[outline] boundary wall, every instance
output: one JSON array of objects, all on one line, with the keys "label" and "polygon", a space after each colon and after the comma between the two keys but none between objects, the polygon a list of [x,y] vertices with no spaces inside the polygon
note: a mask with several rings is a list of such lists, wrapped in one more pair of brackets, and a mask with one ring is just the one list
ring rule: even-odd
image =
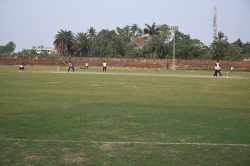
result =
[{"label": "boundary wall", "polygon": [[[49,56],[34,56],[4,55],[0,55],[0,65],[12,65],[16,66],[20,65],[24,62],[24,66],[67,66],[63,62],[64,60],[67,64],[70,60],[75,67],[84,67],[86,62],[88,62],[90,68],[93,67],[97,68],[102,66],[103,61],[107,61],[107,68],[129,68],[152,69],[173,69],[173,59],[145,59],[123,58],[112,58],[90,57],[71,57]],[[216,62],[216,60],[191,60],[175,59],[175,66],[177,69],[200,70],[214,70],[214,65]],[[250,71],[250,61],[231,61],[221,60],[220,62],[222,70],[226,71],[230,71],[230,67],[234,67],[234,71]]]}]

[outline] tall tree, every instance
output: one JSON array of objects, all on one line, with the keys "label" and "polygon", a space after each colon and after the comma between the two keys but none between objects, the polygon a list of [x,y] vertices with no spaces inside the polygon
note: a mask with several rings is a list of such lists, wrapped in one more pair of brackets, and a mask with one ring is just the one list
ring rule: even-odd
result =
[{"label": "tall tree", "polygon": [[246,54],[250,55],[250,43],[248,42],[242,44],[242,50],[243,48],[242,53],[242,54]]},{"label": "tall tree", "polygon": [[[206,50],[206,47],[200,40],[196,39],[189,39],[187,40],[178,40],[175,44],[175,54],[176,58],[181,59],[195,59],[199,57],[204,55]],[[172,57],[173,53],[173,47],[172,43],[169,44],[170,54]]]},{"label": "tall tree", "polygon": [[224,39],[227,40],[227,36],[223,35],[225,34],[220,31],[219,33],[218,31],[218,35],[217,39],[222,40]]},{"label": "tall tree", "polygon": [[[137,24],[132,24],[132,27],[131,25],[130,29],[133,35],[133,38],[135,38],[142,35],[142,31],[138,26]],[[137,32],[137,33],[136,34],[136,32]]]},{"label": "tall tree", "polygon": [[89,39],[88,38],[89,35],[86,33],[80,32],[79,34],[78,32],[74,39],[74,43],[73,47],[74,51],[76,48],[80,53],[80,57],[86,57],[91,47],[91,44]]},{"label": "tall tree", "polygon": [[242,44],[243,44],[240,38],[238,39],[234,42],[231,44],[237,45],[242,48]]},{"label": "tall tree", "polygon": [[164,44],[164,42],[160,40],[160,36],[152,36],[150,41],[149,41],[147,45],[145,45],[144,50],[147,51],[148,54],[150,54],[150,58],[153,59],[157,57],[158,58],[163,58],[164,53],[167,52],[167,48]]},{"label": "tall tree", "polygon": [[89,36],[92,40],[96,35],[96,29],[95,29],[92,27],[90,27],[90,29],[88,29]]},{"label": "tall tree", "polygon": [[229,47],[230,56],[230,60],[239,60],[241,58],[241,54],[242,48],[237,45],[233,44],[232,43]]},{"label": "tall tree", "polygon": [[6,46],[9,52],[13,52],[15,50],[16,46],[16,44],[12,41],[10,41],[10,43],[9,41],[7,45],[6,43]]},{"label": "tall tree", "polygon": [[226,36],[221,32],[222,31],[218,32],[218,37],[216,37],[214,41],[211,43],[210,48],[212,56],[212,58],[216,60],[223,59],[224,59],[226,55],[228,52],[229,47],[229,43],[226,41],[228,40],[227,36]]},{"label": "tall tree", "polygon": [[167,24],[163,24],[162,26],[161,24],[160,30],[161,40],[165,42],[168,42],[170,39],[172,35],[170,28]]},{"label": "tall tree", "polygon": [[179,31],[176,31],[175,34],[175,39],[176,43],[178,41],[183,41],[191,39],[191,38],[189,34],[187,35]]},{"label": "tall tree", "polygon": [[73,39],[74,37],[72,32],[70,31],[64,30],[61,30],[57,32],[59,33],[55,36],[55,41],[53,43],[55,47],[55,48],[58,52],[59,54],[60,52],[61,56],[65,56],[67,54],[65,53],[70,53],[72,52],[71,48],[73,43]]},{"label": "tall tree", "polygon": [[150,36],[159,35],[160,33],[160,28],[157,28],[154,22],[152,25],[153,26],[151,26],[147,24],[144,24],[148,27],[146,28],[144,28],[143,32],[145,33],[143,34],[148,34]]}]

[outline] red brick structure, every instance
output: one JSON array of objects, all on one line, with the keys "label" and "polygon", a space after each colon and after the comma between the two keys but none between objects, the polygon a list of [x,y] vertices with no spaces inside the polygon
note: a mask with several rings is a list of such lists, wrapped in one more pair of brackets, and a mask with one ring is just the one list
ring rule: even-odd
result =
[{"label": "red brick structure", "polygon": [[[90,68],[93,67],[102,67],[103,60],[107,62],[107,68],[131,68],[154,69],[173,69],[173,59],[143,59],[121,58],[106,58],[84,57],[72,57],[38,56],[28,56],[6,55],[0,55],[0,65],[21,65],[23,62],[25,66],[66,66],[62,61],[66,62],[71,61],[75,67],[84,67],[86,62],[88,62]],[[175,66],[177,69],[200,70],[214,70],[214,64],[217,62],[214,60],[189,60],[175,59]],[[230,61],[220,60],[222,70],[229,71],[232,66],[234,67],[234,71],[250,71],[250,61]]]}]

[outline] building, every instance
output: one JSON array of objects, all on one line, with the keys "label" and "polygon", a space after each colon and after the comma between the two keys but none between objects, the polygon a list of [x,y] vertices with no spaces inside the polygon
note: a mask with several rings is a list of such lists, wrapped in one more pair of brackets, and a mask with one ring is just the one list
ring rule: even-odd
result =
[{"label": "building", "polygon": [[31,49],[36,50],[37,55],[38,54],[42,53],[45,54],[43,53],[47,54],[45,53],[51,54],[52,52],[56,52],[56,50],[50,47],[44,47],[42,44],[40,47],[39,45],[36,49],[36,46],[32,46]]}]

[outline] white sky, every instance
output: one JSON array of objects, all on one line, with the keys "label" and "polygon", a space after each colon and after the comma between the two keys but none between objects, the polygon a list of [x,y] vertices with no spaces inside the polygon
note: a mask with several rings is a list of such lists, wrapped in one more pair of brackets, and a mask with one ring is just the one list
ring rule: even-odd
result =
[{"label": "white sky", "polygon": [[167,24],[171,26],[179,26],[180,31],[191,36],[191,38],[196,38],[202,41],[204,44],[209,45],[212,41],[213,30],[212,25],[214,6],[217,6],[217,32],[222,31],[228,37],[229,42],[233,42],[240,38],[244,43],[250,40],[250,0],[38,0],[0,0],[0,45],[4,45],[11,41],[15,43],[18,51],[24,48],[31,48],[31,46],[38,46],[42,45],[46,47],[53,47],[54,38],[58,31],[62,30],[70,30],[74,33],[85,32],[92,26],[99,32],[103,29],[115,30],[118,26],[121,28],[127,25],[138,24],[141,29],[145,28],[145,23],[152,25],[153,21],[157,24]]}]

